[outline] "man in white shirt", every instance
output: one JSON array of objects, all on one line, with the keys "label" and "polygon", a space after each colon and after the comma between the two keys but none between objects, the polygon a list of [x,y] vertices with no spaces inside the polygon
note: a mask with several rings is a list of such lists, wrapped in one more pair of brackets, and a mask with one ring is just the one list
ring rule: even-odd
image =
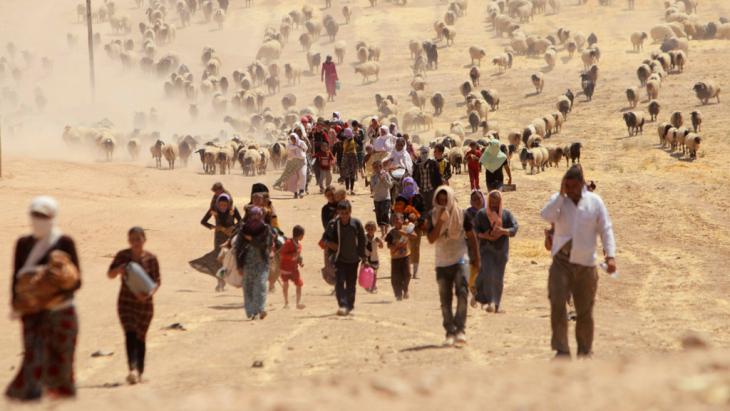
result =
[{"label": "man in white shirt", "polygon": [[614,234],[608,212],[601,198],[586,189],[581,165],[574,165],[568,170],[563,178],[560,193],[554,194],[541,212],[542,218],[555,225],[551,251],[553,262],[549,270],[549,295],[551,306],[552,349],[556,351],[558,357],[566,356],[570,357],[566,303],[572,293],[577,316],[576,327],[577,353],[579,357],[587,357],[591,355],[594,330],[594,324],[592,314],[597,286],[598,276],[596,268],[596,237],[601,236],[608,273],[616,272]]}]

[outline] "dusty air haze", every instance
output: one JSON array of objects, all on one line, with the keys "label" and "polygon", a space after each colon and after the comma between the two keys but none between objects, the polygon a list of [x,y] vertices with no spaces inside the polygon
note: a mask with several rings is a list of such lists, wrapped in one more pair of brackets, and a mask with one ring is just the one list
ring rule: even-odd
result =
[{"label": "dusty air haze", "polygon": [[[313,184],[304,200],[293,200],[290,193],[271,192],[282,229],[289,235],[294,224],[304,225],[304,310],[284,309],[279,286],[269,297],[266,321],[247,321],[238,288],[215,293],[215,280],[192,269],[187,263],[212,249],[212,233],[198,224],[210,202],[210,185],[221,180],[241,209],[254,182],[272,183],[281,172],[270,166],[265,176],[244,177],[238,165],[228,175],[206,175],[196,154],[186,167],[156,169],[145,140],[139,160],[132,161],[120,140],[110,162],[89,146],[67,146],[62,137],[64,126],[91,127],[106,118],[122,136],[135,129],[134,112],[158,111],[158,122],[148,121],[144,132],[158,131],[164,141],[174,141],[173,135],[194,135],[202,142],[238,134],[222,120],[225,114],[249,118],[229,103],[236,86],[229,87],[227,112],[215,112],[207,95],[197,95],[198,118],[190,117],[185,97],[166,97],[163,83],[169,78],[140,70],[142,37],[137,25],[146,19],[147,0],[140,9],[133,0],[115,0],[116,16],[127,16],[132,31],[116,35],[107,21],[94,23],[101,38],[95,49],[97,87],[93,103],[89,87],[85,24],[76,15],[78,0],[35,2],[4,0],[0,3],[0,54],[9,61],[0,79],[3,158],[0,196],[0,284],[7,284],[0,297],[0,384],[8,383],[17,370],[22,353],[19,321],[12,320],[9,302],[13,243],[28,232],[27,207],[32,197],[46,193],[60,200],[59,226],[76,240],[84,285],[75,297],[81,325],[76,355],[77,400],[55,404],[46,401],[34,407],[64,410],[195,410],[488,409],[726,409],[730,404],[730,311],[730,248],[728,132],[728,102],[701,104],[691,88],[696,81],[711,80],[726,89],[730,39],[690,40],[685,70],[664,79],[658,100],[662,108],[657,122],[648,122],[639,136],[628,137],[621,113],[629,109],[625,89],[639,86],[635,68],[660,46],[649,35],[642,52],[633,52],[629,35],[665,22],[663,1],[637,0],[635,10],[628,10],[625,0],[613,0],[611,6],[563,0],[559,14],[550,9],[521,26],[524,33],[545,37],[561,27],[597,36],[601,52],[599,79],[592,102],[580,94],[561,132],[544,141],[549,145],[583,143],[582,165],[611,212],[617,240],[619,280],[601,274],[595,311],[596,327],[593,361],[552,364],[547,276],[551,256],[543,249],[543,223],[538,211],[559,186],[566,162],[534,175],[522,169],[516,155],[511,161],[517,192],[505,194],[505,204],[521,223],[507,267],[502,315],[470,309],[467,325],[468,345],[460,349],[440,348],[443,337],[432,246],[423,240],[419,278],[411,283],[411,300],[396,303],[385,279],[377,295],[358,290],[355,315],[344,318],[335,317],[336,302],[321,277],[320,210],[325,201]],[[426,144],[438,133],[448,133],[452,121],[468,124],[459,85],[468,79],[470,45],[485,48],[479,89],[498,89],[502,101],[498,111],[488,113],[503,135],[555,110],[556,99],[568,88],[580,92],[581,52],[570,58],[560,44],[556,67],[548,69],[542,57],[515,56],[513,67],[501,75],[491,61],[511,40],[494,36],[484,1],[470,0],[466,15],[457,19],[454,46],[439,40],[439,69],[426,72],[426,96],[442,92],[446,107],[430,130],[407,130]],[[346,42],[345,60],[337,66],[342,86],[334,103],[328,103],[321,115],[328,119],[337,110],[345,120],[377,115],[374,93],[395,95],[401,115],[409,109],[412,72],[408,41],[434,40],[433,21],[443,18],[449,3],[436,0],[411,0],[404,6],[382,0],[373,8],[366,0],[333,0],[331,9],[322,9],[325,1],[310,2],[317,22],[330,13],[340,25],[336,40]],[[176,28],[175,40],[156,46],[155,60],[172,53],[191,69],[197,87],[204,69],[199,55],[206,45],[214,48],[222,63],[221,76],[252,64],[267,27],[279,28],[282,17],[305,3],[296,1],[231,0],[222,30],[198,10],[184,28],[171,2],[165,21]],[[155,316],[147,339],[147,382],[137,386],[124,385],[126,366],[123,334],[115,311],[119,283],[105,277],[112,256],[126,245],[126,230],[135,224],[147,229],[147,247],[160,259],[162,287],[155,297]],[[294,28],[277,63],[292,63],[303,71],[301,85],[288,85],[282,74],[280,91],[271,96],[259,86],[274,116],[282,115],[281,97],[290,92],[297,96],[296,110],[313,106],[313,96],[326,93],[317,68],[312,75],[298,39],[304,28]],[[702,145],[695,161],[660,148],[657,127],[674,111],[684,112],[686,125],[692,110],[703,112]],[[381,48],[379,81],[364,83],[355,70],[357,41]],[[707,23],[730,15],[730,3],[723,0],[700,0],[696,18]],[[134,39],[133,68],[125,69],[103,47],[116,40]],[[358,180],[352,214],[364,222],[375,219],[368,190]],[[466,172],[451,179],[461,206],[468,207],[469,182]],[[699,335],[713,349],[688,352],[681,343],[687,334]],[[311,51],[334,55],[334,45],[324,32]],[[545,89],[537,96],[529,76],[544,71]],[[387,251],[382,250],[380,277],[389,277]],[[270,144],[263,132],[249,132],[241,136]],[[350,24],[344,24],[343,5],[353,10]],[[642,87],[638,110],[646,110],[646,91]],[[114,352],[111,357],[91,358],[95,351]],[[14,59],[7,52],[8,41],[18,48]],[[163,329],[180,322],[186,331]],[[0,409],[15,409],[15,404],[3,402]],[[43,68],[44,56],[53,66]],[[434,113],[427,100],[425,113]],[[46,104],[35,101],[40,92]]]}]

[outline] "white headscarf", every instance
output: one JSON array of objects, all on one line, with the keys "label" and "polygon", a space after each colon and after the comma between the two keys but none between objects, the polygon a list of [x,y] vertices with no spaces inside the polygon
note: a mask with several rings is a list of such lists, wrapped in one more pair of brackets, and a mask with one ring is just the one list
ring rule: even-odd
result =
[{"label": "white headscarf", "polygon": [[[306,159],[306,152],[308,148],[307,144],[295,133],[291,133],[289,137],[290,140],[287,146],[287,157],[290,159]],[[295,143],[290,142],[292,137],[296,139]]]},{"label": "white headscarf", "polygon": [[[453,189],[448,186],[440,186],[435,190],[434,195],[432,217],[432,222],[434,226],[438,223],[438,219],[441,214],[441,209],[446,211],[448,217],[447,221],[443,224],[439,236],[452,240],[463,239],[465,235],[463,228],[463,213],[457,204]],[[447,193],[447,202],[445,206],[442,206],[437,203],[438,194],[443,191]]]},{"label": "white headscarf", "polygon": [[397,168],[404,168],[408,172],[408,176],[412,174],[413,163],[412,159],[410,155],[407,151],[405,145],[402,150],[398,151],[397,148],[394,148],[389,157],[393,165]]},{"label": "white headscarf", "polygon": [[32,200],[29,210],[30,213],[39,213],[49,218],[43,219],[31,216],[31,223],[33,230],[33,235],[36,241],[18,274],[18,276],[31,272],[35,272],[39,261],[43,258],[62,236],[62,231],[55,226],[55,219],[58,214],[58,203],[54,198],[47,196],[39,196]]}]

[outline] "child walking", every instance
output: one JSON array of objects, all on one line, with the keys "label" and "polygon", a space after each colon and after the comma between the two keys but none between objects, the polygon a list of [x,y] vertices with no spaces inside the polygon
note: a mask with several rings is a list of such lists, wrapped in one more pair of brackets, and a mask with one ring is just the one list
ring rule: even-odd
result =
[{"label": "child walking", "polygon": [[372,287],[366,291],[373,293],[377,292],[377,274],[379,267],[379,260],[378,249],[384,247],[384,243],[380,238],[376,237],[377,227],[376,222],[370,221],[365,224],[366,236],[366,246],[365,251],[366,261],[366,265],[372,268],[374,272],[374,279]]},{"label": "child walking", "polygon": [[381,236],[385,236],[389,226],[391,202],[391,189],[393,185],[392,179],[387,171],[383,170],[382,162],[377,160],[372,163],[373,171],[371,178],[371,188],[373,197],[376,219],[377,223],[381,230]]},{"label": "child walking", "polygon": [[331,167],[335,160],[333,153],[331,151],[328,143],[322,142],[320,145],[320,150],[315,153],[314,155],[317,164],[314,166],[318,168],[318,178],[317,182],[320,189],[320,193],[323,193],[325,188],[330,186],[332,182],[332,172]]},{"label": "child walking", "polygon": [[303,283],[300,273],[299,267],[303,267],[303,262],[301,254],[302,250],[301,242],[304,236],[304,228],[298,225],[293,228],[292,237],[285,242],[280,251],[281,266],[280,267],[283,292],[285,304],[284,308],[288,308],[289,302],[289,280],[296,286],[296,309],[302,309],[306,307],[301,302],[301,294]]},{"label": "child walking", "polygon": [[482,153],[477,142],[471,142],[469,146],[470,150],[466,153],[465,158],[467,165],[469,175],[470,185],[472,190],[480,190],[479,181],[481,166],[480,161]]},{"label": "child walking", "polygon": [[385,239],[391,254],[391,282],[395,296],[398,301],[409,298],[409,294],[408,289],[411,277],[410,266],[410,254],[409,239],[416,236],[413,230],[413,225],[409,225],[407,229],[403,227],[404,217],[401,213],[395,213],[392,217],[392,223],[393,227],[387,235]]}]

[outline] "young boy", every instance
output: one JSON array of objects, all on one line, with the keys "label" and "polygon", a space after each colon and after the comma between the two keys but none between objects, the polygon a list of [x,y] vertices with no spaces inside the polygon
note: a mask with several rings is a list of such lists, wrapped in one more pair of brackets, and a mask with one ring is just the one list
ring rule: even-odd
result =
[{"label": "young boy", "polygon": [[304,228],[297,224],[293,229],[292,237],[285,242],[280,251],[280,257],[281,261],[280,265],[282,285],[285,304],[284,308],[288,308],[289,300],[288,291],[289,285],[289,281],[292,281],[296,287],[296,309],[302,309],[306,307],[301,302],[301,294],[303,283],[298,267],[303,267],[303,262],[301,254],[302,250],[301,242],[304,236]]},{"label": "young boy", "polygon": [[384,170],[381,161],[377,160],[372,163],[373,173],[371,177],[371,189],[373,194],[373,198],[376,218],[377,223],[381,230],[381,237],[386,235],[390,219],[389,217],[391,204],[391,196],[390,191],[393,185],[392,180],[388,172]]},{"label": "young boy", "polygon": [[365,250],[366,260],[366,265],[372,268],[375,274],[372,288],[367,290],[368,292],[373,293],[377,292],[377,273],[379,266],[378,248],[382,249],[384,247],[384,243],[380,238],[376,237],[377,226],[375,222],[370,221],[365,224],[366,236],[366,246]]},{"label": "young boy", "polygon": [[480,161],[482,153],[479,149],[478,143],[472,141],[469,146],[470,150],[466,153],[465,158],[467,165],[469,176],[471,188],[473,190],[480,190],[479,183],[480,170],[481,168]]},{"label": "young boy", "polygon": [[411,279],[410,266],[410,254],[409,239],[416,236],[411,228],[410,232],[403,227],[404,217],[401,213],[395,213],[392,217],[392,223],[393,227],[387,235],[385,239],[391,254],[391,282],[395,296],[398,301],[409,298],[408,287]]},{"label": "young boy", "polygon": [[320,145],[320,151],[317,151],[314,155],[317,163],[316,167],[318,168],[318,178],[317,182],[320,188],[320,193],[324,193],[324,188],[330,186],[332,181],[332,174],[331,167],[335,159],[335,158],[329,147],[329,143],[323,142]]},{"label": "young boy", "polygon": [[441,144],[437,144],[434,149],[434,156],[435,160],[438,165],[438,168],[442,178],[443,185],[449,185],[449,181],[451,177],[451,167],[449,161],[444,157],[445,147]]}]

